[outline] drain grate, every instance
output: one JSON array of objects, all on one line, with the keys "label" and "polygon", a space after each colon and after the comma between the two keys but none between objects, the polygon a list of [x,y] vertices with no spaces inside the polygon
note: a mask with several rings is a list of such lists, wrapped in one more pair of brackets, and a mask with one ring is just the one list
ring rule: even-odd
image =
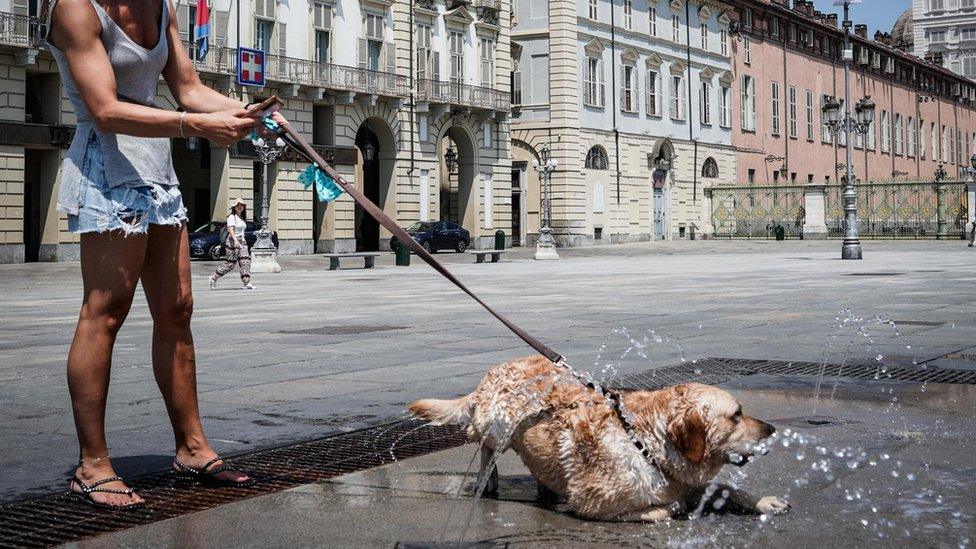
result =
[{"label": "drain grate", "polygon": [[385,331],[389,331],[406,329],[406,326],[377,326],[355,325],[340,325],[338,326],[327,326],[303,329],[278,331],[277,334],[296,335],[354,335]]},{"label": "drain grate", "polygon": [[[451,427],[432,427],[408,420],[339,435],[291,444],[237,456],[234,463],[252,474],[258,482],[247,488],[208,489],[197,487],[173,487],[174,477],[170,472],[159,472],[132,478],[132,484],[151,504],[145,509],[130,511],[105,511],[83,506],[61,493],[0,505],[0,548],[53,546],[104,533],[150,523],[211,508],[219,505],[270,493],[462,445],[466,440],[461,430]],[[818,375],[822,369],[819,363],[750,360],[727,358],[708,358],[693,364],[683,364],[625,376],[614,384],[620,389],[651,389],[693,380],[710,385],[759,374],[778,375]],[[976,384],[976,371],[917,368],[888,368],[884,378],[905,381],[960,384]],[[826,375],[854,379],[874,380],[878,370],[876,365],[830,365],[824,369]],[[815,416],[797,419],[807,427],[828,426],[838,419]]]}]

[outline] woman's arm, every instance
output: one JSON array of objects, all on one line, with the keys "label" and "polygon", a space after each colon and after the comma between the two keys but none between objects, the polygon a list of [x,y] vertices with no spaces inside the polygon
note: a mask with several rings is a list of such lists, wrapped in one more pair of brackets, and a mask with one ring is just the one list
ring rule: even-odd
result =
[{"label": "woman's arm", "polygon": [[221,146],[229,145],[246,135],[257,124],[253,119],[240,117],[230,113],[186,114],[120,101],[117,95],[117,86],[109,57],[100,39],[101,23],[89,0],[61,0],[55,5],[49,39],[66,54],[69,70],[96,125],[102,132],[125,134],[141,137],[169,137],[192,136],[208,138]]},{"label": "woman's arm", "polygon": [[[175,98],[181,107],[188,112],[205,113],[223,111],[238,111],[244,108],[243,103],[228,97],[205,85],[201,81],[197,72],[190,59],[179,32],[177,17],[170,17],[168,26],[166,30],[169,50],[168,60],[163,70],[163,76]],[[169,7],[171,14],[178,13],[170,0],[164,0],[170,2]],[[216,55],[215,51],[209,55]]]},{"label": "woman's arm", "polygon": [[233,227],[229,222],[227,225],[228,229],[231,239],[234,243],[234,246],[237,247],[237,239],[236,232]]}]

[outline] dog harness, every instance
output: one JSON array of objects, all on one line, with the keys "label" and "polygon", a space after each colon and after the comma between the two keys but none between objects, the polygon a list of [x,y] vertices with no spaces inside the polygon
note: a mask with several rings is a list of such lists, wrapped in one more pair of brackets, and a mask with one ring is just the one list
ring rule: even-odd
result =
[{"label": "dog harness", "polygon": [[567,365],[564,357],[502,315],[480,298],[438,261],[357,187],[349,183],[340,175],[287,123],[279,123],[270,117],[277,109],[273,107],[270,113],[266,111],[263,121],[265,128],[279,136],[289,146],[313,163],[302,175],[302,183],[308,187],[314,186],[319,194],[328,193],[338,197],[338,192],[345,191],[372,217],[425,262],[473,299],[517,336],[560,368],[566,369],[581,383],[609,401],[617,419],[634,446],[650,464],[660,470],[649,449],[636,434],[635,430],[624,414],[620,394],[592,380],[590,376],[579,372]]}]

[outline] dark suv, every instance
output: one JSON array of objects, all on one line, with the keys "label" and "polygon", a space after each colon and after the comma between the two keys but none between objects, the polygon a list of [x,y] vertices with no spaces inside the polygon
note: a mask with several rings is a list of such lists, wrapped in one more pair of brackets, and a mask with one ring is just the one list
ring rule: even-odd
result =
[{"label": "dark suv", "polygon": [[[222,221],[212,221],[189,233],[189,245],[191,258],[217,260],[221,259],[224,255],[223,244],[220,240],[220,233],[226,223]],[[256,232],[261,227],[256,223],[249,220],[246,224],[245,239],[248,247],[253,247],[256,240]],[[278,248],[278,237],[276,232],[273,232],[272,239],[274,246]]]},{"label": "dark suv", "polygon": [[[465,251],[471,242],[469,232],[456,223],[448,221],[440,221],[438,222],[417,222],[407,227],[406,231],[420,244],[428,251],[432,253],[442,249],[451,249],[460,253]],[[399,243],[394,236],[390,243],[391,249],[395,251]]]}]

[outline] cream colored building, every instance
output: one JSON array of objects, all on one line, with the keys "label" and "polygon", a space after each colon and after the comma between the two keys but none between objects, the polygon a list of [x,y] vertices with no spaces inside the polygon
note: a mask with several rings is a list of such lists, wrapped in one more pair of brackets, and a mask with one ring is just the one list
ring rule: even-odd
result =
[{"label": "cream colored building", "polygon": [[[241,22],[237,22],[238,5],[228,0],[213,0],[211,47],[206,58],[195,61],[206,84],[245,102],[278,93],[285,103],[284,115],[349,179],[402,225],[443,218],[459,222],[472,233],[471,247],[487,247],[497,229],[512,233],[512,207],[509,139],[510,82],[509,5],[507,0],[360,0],[308,1],[241,0]],[[34,39],[36,0],[0,0],[0,262],[77,260],[78,237],[67,232],[66,219],[55,210],[59,161],[70,141],[75,117],[62,92],[54,61]],[[331,204],[320,204],[296,180],[305,163],[287,154],[270,166],[270,225],[278,231],[281,254],[388,249],[390,236],[344,195]],[[243,197],[253,218],[260,200],[260,165],[249,141],[227,149],[213,148],[203,139],[173,140],[173,152],[192,228],[225,218],[230,198]],[[267,52],[266,87],[258,90],[236,84],[235,55],[238,34],[242,45]],[[179,1],[176,12],[185,37],[191,36],[195,2]],[[157,101],[162,108],[177,108],[161,80]],[[444,159],[449,148],[458,159],[451,174]]]},{"label": "cream colored building", "polygon": [[[547,144],[559,165],[552,177],[553,234],[559,246],[576,246],[596,243],[705,237],[712,232],[705,190],[718,183],[735,181],[735,152],[732,146],[732,86],[729,5],[710,0],[553,0],[549,2],[516,1],[513,29],[514,96],[512,120],[513,180],[524,180],[528,188],[538,188],[537,176],[530,164]],[[530,240],[538,235],[538,207],[528,217]]]}]

